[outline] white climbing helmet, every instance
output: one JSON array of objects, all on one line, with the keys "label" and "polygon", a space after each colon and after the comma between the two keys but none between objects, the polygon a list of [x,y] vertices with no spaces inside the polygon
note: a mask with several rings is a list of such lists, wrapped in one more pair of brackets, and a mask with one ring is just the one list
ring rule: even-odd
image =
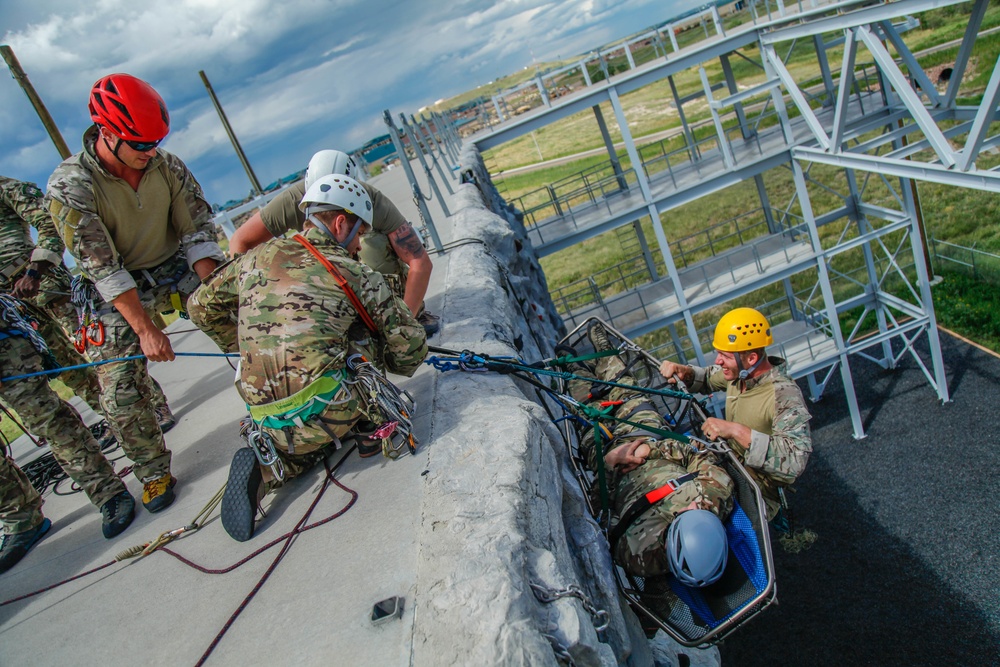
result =
[{"label": "white climbing helmet", "polygon": [[321,150],[313,155],[308,165],[305,178],[305,187],[307,191],[316,181],[325,176],[333,174],[339,174],[353,178],[360,176],[360,170],[353,157],[339,150]]},{"label": "white climbing helmet", "polygon": [[368,225],[372,224],[373,208],[371,199],[364,187],[358,182],[352,178],[337,174],[330,174],[320,178],[308,188],[299,205],[299,209],[304,212],[307,218],[318,212],[332,210],[342,210],[356,215]]}]

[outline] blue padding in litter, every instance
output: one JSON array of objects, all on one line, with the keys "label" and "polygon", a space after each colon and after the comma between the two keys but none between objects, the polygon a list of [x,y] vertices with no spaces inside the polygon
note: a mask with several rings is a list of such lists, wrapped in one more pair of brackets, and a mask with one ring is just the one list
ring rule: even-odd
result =
[{"label": "blue padding in litter", "polygon": [[[767,586],[767,575],[757,538],[749,518],[735,500],[733,510],[724,523],[730,550],[739,563],[759,595]],[[735,610],[722,619],[716,619],[705,600],[701,589],[686,586],[681,583],[671,574],[668,579],[672,590],[692,611],[696,615],[712,629],[740,610]]]},{"label": "blue padding in litter", "polygon": [[726,532],[730,550],[736,557],[758,594],[764,591],[767,585],[767,574],[763,561],[759,544],[750,519],[738,504],[734,500],[734,509],[725,523]]}]

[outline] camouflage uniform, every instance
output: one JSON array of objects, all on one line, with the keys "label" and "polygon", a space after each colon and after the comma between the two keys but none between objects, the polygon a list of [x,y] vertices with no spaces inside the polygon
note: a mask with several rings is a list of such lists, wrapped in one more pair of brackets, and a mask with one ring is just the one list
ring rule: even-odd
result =
[{"label": "camouflage uniform", "polygon": [[0,455],[0,523],[5,534],[16,534],[28,531],[40,525],[44,519],[41,509],[43,501],[26,476],[12,459]]},{"label": "camouflage uniform", "polygon": [[[43,206],[43,196],[40,190],[32,184],[0,176],[0,292],[10,293],[18,279],[22,276],[29,261],[44,261],[52,265],[42,278],[39,294],[26,301],[40,307],[32,313],[39,322],[39,332],[46,341],[60,366],[80,365],[87,362],[71,345],[68,338],[77,328],[77,314],[69,299],[70,275],[62,264],[63,243],[54,233],[48,213]],[[100,412],[98,376],[93,368],[85,368],[64,373],[58,378],[96,412]],[[39,233],[38,247],[31,239],[29,226],[34,226]]]},{"label": "camouflage uniform", "polygon": [[[711,511],[722,519],[727,517],[732,508],[733,482],[712,453],[695,451],[688,445],[673,439],[652,435],[645,435],[651,450],[646,462],[625,475],[611,470],[607,471],[612,531],[621,518],[642,496],[688,473],[697,474],[697,479],[685,483],[637,518],[613,548],[612,556],[617,563],[630,574],[643,577],[654,577],[670,573],[663,541],[669,525],[679,513],[695,503],[697,508]],[[613,411],[615,417],[662,430],[668,430],[664,420],[644,394],[614,386],[603,401],[625,401]],[[634,386],[635,380],[628,375],[617,377],[625,368],[621,358],[615,356],[598,359],[593,377]],[[602,435],[603,452],[645,436],[636,433],[641,428],[621,422],[615,422],[612,442]],[[590,469],[596,472],[603,461],[598,459],[593,430],[589,429],[581,440],[580,451]],[[569,388],[576,400],[586,400],[591,384],[581,380],[571,380]],[[590,406],[600,408],[599,399]],[[587,372],[576,371],[577,375],[588,376]]]},{"label": "camouflage uniform", "polygon": [[773,519],[780,509],[779,489],[790,486],[805,469],[812,447],[809,424],[810,416],[798,385],[784,371],[785,360],[777,357],[769,357],[772,368],[761,376],[744,382],[726,382],[720,367],[694,368],[695,377],[689,388],[694,392],[707,393],[726,389],[725,419],[752,428],[750,448],[745,448],[734,440],[729,440],[729,445],[761,489],[768,511],[768,520]]},{"label": "camouflage uniform", "polygon": [[[304,393],[322,378],[344,379],[347,356],[358,351],[380,368],[408,376],[414,372],[427,353],[425,332],[402,301],[389,290],[382,276],[348,257],[345,250],[311,226],[304,236],[339,269],[376,324],[379,333],[368,332],[347,296],[326,269],[297,240],[281,238],[268,241],[218,269],[190,298],[190,318],[224,350],[241,352],[239,391],[253,414],[255,410]],[[272,437],[292,476],[305,467],[295,458],[315,452],[348,433],[352,426],[365,415],[365,399],[351,386],[342,382],[319,413],[294,427],[272,428],[263,420],[263,431]]]},{"label": "camouflage uniform", "polygon": [[[95,506],[99,508],[112,497],[127,489],[103,454],[93,435],[76,414],[48,387],[42,375],[4,382],[0,385],[0,396],[17,411],[26,427],[33,433],[49,440],[49,447],[60,467],[83,489]],[[42,356],[32,345],[4,320],[0,320],[0,372],[4,378],[44,371]],[[4,472],[0,506],[11,500],[7,494],[13,494],[19,506],[34,508],[27,514],[13,519],[4,516],[4,522],[11,521],[10,532],[20,532],[40,523],[40,500],[36,506],[31,494],[18,489],[17,475]]]},{"label": "camouflage uniform", "polygon": [[[105,302],[97,313],[105,328],[105,345],[88,348],[95,361],[141,354],[139,337],[121,314],[110,304],[115,298],[136,288],[142,305],[152,319],[160,312],[170,311],[187,301],[186,283],[190,280],[194,263],[205,258],[224,261],[211,221],[211,208],[205,200],[200,186],[180,159],[162,150],[148,163],[137,190],[104,169],[94,151],[98,131],[94,125],[83,135],[84,150],[61,163],[49,179],[47,201],[55,228],[85,277],[92,282]],[[169,475],[171,454],[166,448],[153,407],[146,359],[100,366],[102,405],[116,437],[135,464],[135,475],[145,483]]]}]

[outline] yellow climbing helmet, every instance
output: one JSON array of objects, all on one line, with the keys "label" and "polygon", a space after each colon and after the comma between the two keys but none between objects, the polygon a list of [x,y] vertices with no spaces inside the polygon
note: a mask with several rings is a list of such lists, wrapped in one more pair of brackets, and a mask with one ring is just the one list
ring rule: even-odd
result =
[{"label": "yellow climbing helmet", "polygon": [[750,308],[736,308],[725,314],[719,321],[715,330],[713,346],[717,350],[727,352],[742,352],[764,348],[773,342],[770,326],[766,318],[757,310]]}]

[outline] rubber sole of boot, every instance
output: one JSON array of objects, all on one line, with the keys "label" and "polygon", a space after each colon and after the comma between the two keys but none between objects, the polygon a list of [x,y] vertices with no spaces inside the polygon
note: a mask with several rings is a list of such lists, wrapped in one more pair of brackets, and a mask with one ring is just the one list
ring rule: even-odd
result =
[{"label": "rubber sole of boot", "polygon": [[253,536],[257,505],[258,493],[262,478],[256,455],[250,448],[240,448],[233,456],[227,484],[221,504],[221,518],[224,529],[234,540],[242,542],[249,540]]}]

